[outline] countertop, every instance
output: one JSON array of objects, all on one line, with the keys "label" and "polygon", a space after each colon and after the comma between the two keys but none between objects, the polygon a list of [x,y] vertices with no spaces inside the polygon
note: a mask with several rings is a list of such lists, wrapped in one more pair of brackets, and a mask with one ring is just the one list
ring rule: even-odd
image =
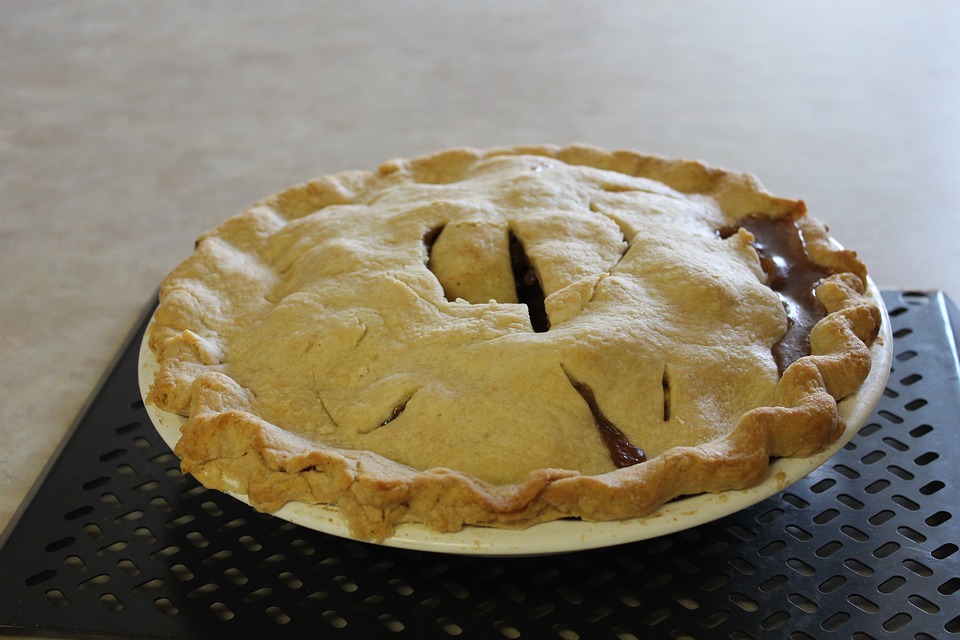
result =
[{"label": "countertop", "polygon": [[581,142],[680,157],[753,172],[775,194],[804,199],[813,214],[829,222],[834,236],[859,253],[880,288],[940,289],[960,301],[960,6],[952,2],[510,2],[234,2],[168,3],[5,1],[0,18],[0,449],[0,529],[8,524],[168,271],[188,255],[198,234],[263,197],[307,178],[347,169],[373,169],[384,160],[453,146]]}]

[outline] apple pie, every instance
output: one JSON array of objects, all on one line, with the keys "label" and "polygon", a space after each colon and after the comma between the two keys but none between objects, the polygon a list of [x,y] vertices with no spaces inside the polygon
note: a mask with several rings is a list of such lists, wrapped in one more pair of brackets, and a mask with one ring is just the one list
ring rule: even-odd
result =
[{"label": "apple pie", "polygon": [[147,401],[187,417],[176,449],[184,470],[208,487],[245,493],[256,508],[272,512],[289,501],[337,506],[358,539],[384,539],[401,523],[417,522],[442,532],[468,526],[522,527],[559,518],[618,520],[639,517],[680,496],[750,487],[768,476],[771,457],[807,457],[831,444],[845,428],[836,403],[859,388],[871,369],[870,346],[878,334],[882,315],[856,253],[833,244],[824,225],[806,212],[804,202],[772,196],[752,176],[692,162],[578,145],[459,149],[385,163],[375,171],[350,171],[305,182],[264,200],[199,237],[194,253],[165,278],[147,339],[160,364]]}]

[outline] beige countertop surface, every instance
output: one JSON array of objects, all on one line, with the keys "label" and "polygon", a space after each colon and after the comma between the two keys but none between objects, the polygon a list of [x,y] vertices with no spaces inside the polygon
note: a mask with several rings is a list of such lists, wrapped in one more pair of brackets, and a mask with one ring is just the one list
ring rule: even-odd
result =
[{"label": "beige countertop surface", "polygon": [[452,146],[582,142],[681,157],[754,172],[776,194],[802,198],[844,244],[857,250],[882,288],[942,289],[960,301],[960,3],[947,1],[677,2],[231,2],[17,1],[5,2],[0,13],[0,474],[0,529],[7,525],[168,271],[189,254],[197,234],[286,185],[342,169],[373,169],[384,160]]}]

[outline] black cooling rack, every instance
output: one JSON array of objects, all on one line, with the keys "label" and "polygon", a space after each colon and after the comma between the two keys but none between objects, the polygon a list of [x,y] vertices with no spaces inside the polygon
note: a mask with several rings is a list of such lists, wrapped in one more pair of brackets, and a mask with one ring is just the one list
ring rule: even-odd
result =
[{"label": "black cooling rack", "polygon": [[960,512],[956,504],[960,479],[960,388],[956,347],[956,307],[939,293],[884,292],[894,328],[894,369],[879,408],[854,440],[824,466],[777,496],[722,520],[651,541],[558,556],[498,559],[403,551],[332,537],[267,516],[180,475],[177,461],[153,429],[139,399],[136,380],[139,327],[4,538],[0,554],[0,632],[61,637],[103,635],[127,638],[502,638],[506,639],[787,638],[899,639],[960,638]]}]

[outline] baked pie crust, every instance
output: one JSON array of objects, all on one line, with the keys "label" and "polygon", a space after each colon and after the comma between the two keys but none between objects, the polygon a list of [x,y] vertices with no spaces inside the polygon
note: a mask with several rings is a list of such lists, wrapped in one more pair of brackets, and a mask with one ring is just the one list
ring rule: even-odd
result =
[{"label": "baked pie crust", "polygon": [[[356,538],[383,539],[403,522],[421,522],[439,531],[455,531],[466,525],[521,527],[555,519],[616,520],[642,516],[679,496],[751,487],[767,476],[771,457],[805,457],[826,448],[844,429],[836,402],[857,390],[872,367],[869,348],[879,331],[881,311],[867,292],[866,270],[854,252],[833,245],[823,224],[806,214],[803,202],[770,196],[752,176],[684,161],[584,146],[455,149],[313,180],[272,196],[199,237],[195,252],[165,279],[147,339],[160,364],[147,401],[187,417],[175,449],[184,469],[207,487],[244,493],[255,508],[272,512],[289,501],[336,505]],[[812,319],[795,315],[791,282],[802,291],[816,290]],[[801,351],[777,356],[785,335],[795,337]]]}]

